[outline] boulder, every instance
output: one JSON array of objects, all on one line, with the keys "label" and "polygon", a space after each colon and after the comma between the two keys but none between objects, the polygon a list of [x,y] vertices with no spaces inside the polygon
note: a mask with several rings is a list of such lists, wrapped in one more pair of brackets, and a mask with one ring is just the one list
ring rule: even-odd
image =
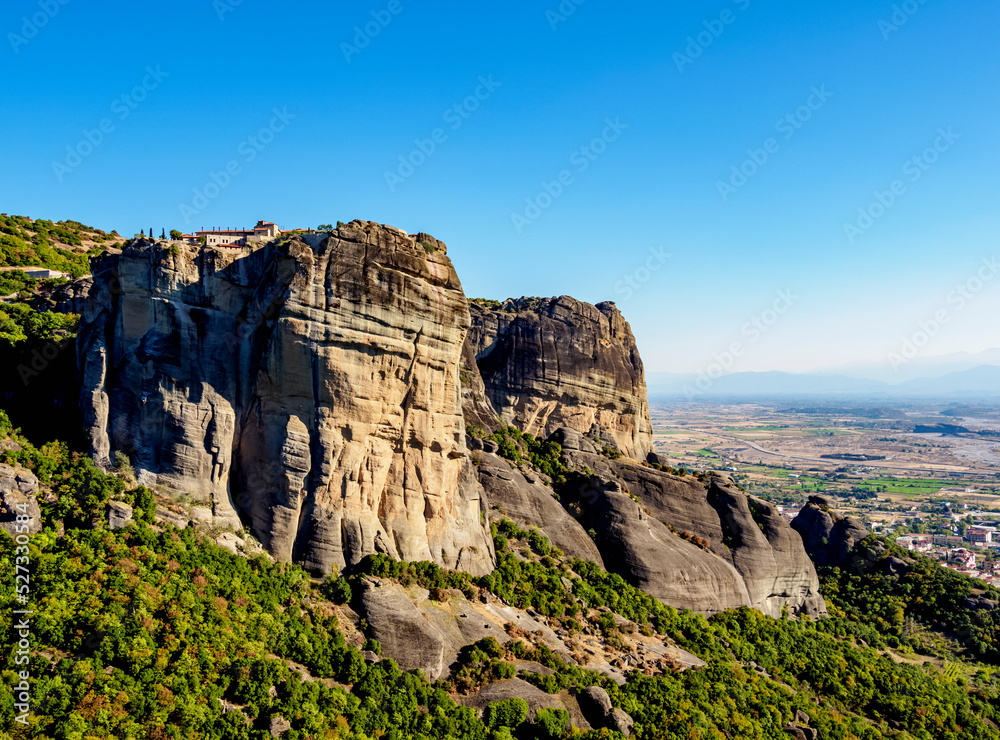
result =
[{"label": "boulder", "polygon": [[622,709],[613,707],[610,697],[604,689],[598,686],[592,686],[584,689],[577,694],[577,700],[584,717],[591,726],[597,728],[605,727],[613,731],[621,733],[627,737],[631,734],[634,722],[631,716]]},{"label": "boulder", "polygon": [[995,610],[998,606],[998,601],[982,597],[966,597],[963,601],[964,608],[972,610]]},{"label": "boulder", "polygon": [[383,654],[394,659],[403,671],[422,669],[432,682],[445,674],[446,665],[444,660],[445,642],[439,630],[434,627],[398,584],[382,583],[374,579],[365,579],[361,600],[364,616],[368,624],[371,637],[381,642]]},{"label": "boulder", "polygon": [[112,530],[116,530],[124,528],[130,525],[133,520],[133,507],[123,502],[117,501],[110,501],[107,506],[106,517],[108,527]]},{"label": "boulder", "polygon": [[272,737],[280,737],[289,731],[292,726],[291,722],[282,716],[272,716],[269,722],[269,731]]},{"label": "boulder", "polygon": [[225,532],[214,539],[217,545],[233,554],[239,554],[246,544],[244,540],[231,532]]},{"label": "boulder", "polygon": [[185,515],[177,513],[163,507],[157,507],[154,519],[158,524],[175,527],[179,529],[185,529],[190,523],[190,519]]},{"label": "boulder", "polygon": [[[35,534],[42,530],[41,514],[37,499],[39,486],[37,478],[29,471],[0,463],[0,529],[7,531],[12,537],[21,529],[21,534]],[[27,516],[27,520],[22,518],[19,525],[18,518]]]},{"label": "boulder", "polygon": [[883,566],[887,574],[896,576],[903,575],[909,572],[911,568],[909,563],[903,559],[893,556],[889,556],[883,559]]},{"label": "boulder", "polygon": [[630,714],[619,708],[614,708],[610,714],[607,721],[607,725],[608,729],[620,733],[626,737],[630,736],[634,725],[634,721]]},{"label": "boulder", "polygon": [[592,686],[584,689],[578,693],[577,698],[581,709],[590,724],[596,727],[604,726],[606,720],[614,708],[609,696],[605,690],[598,686]]}]

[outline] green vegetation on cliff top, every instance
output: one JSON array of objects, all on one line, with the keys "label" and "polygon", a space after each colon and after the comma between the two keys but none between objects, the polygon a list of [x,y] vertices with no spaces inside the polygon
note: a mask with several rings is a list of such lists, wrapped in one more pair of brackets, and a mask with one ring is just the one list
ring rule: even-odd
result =
[{"label": "green vegetation on cliff top", "polygon": [[103,252],[105,248],[118,242],[117,236],[92,228],[75,221],[54,222],[42,219],[34,221],[24,216],[0,215],[0,267],[42,267],[66,273],[76,277],[89,273],[89,257]]}]

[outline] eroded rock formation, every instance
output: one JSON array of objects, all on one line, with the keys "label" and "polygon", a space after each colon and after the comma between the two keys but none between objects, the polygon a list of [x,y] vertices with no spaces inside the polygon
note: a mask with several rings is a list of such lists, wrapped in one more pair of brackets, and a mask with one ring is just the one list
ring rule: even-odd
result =
[{"label": "eroded rock formation", "polygon": [[536,479],[528,481],[523,472],[511,466],[509,462],[498,456],[484,451],[473,454],[490,505],[520,524],[540,528],[553,544],[567,555],[604,565],[601,552],[580,524],[572,517],[554,496],[552,489],[542,484]]},{"label": "eroded rock formation", "polygon": [[41,514],[38,502],[39,486],[38,480],[32,472],[21,468],[0,463],[0,527],[13,537],[17,534],[35,534],[42,530]]},{"label": "eroded rock formation", "polygon": [[[612,459],[600,454],[596,443],[573,430],[561,429],[551,438],[562,446],[564,465],[578,473],[561,489],[562,503],[575,517],[581,530],[593,530],[606,567],[674,607],[710,614],[739,606],[751,606],[775,617],[787,606],[792,613],[823,614],[827,610],[819,591],[818,578],[800,539],[770,503],[751,497],[719,479],[706,483],[689,476],[681,477],[625,459]],[[525,496],[532,489],[521,489]]]},{"label": "eroded rock formation", "polygon": [[[642,364],[629,326],[611,302],[593,306],[568,298],[510,300],[490,307],[466,300],[444,245],[432,237],[356,220],[328,235],[285,238],[255,249],[201,248],[144,240],[96,261],[87,295],[74,291],[72,301],[83,313],[79,342],[83,412],[96,458],[107,460],[118,450],[130,456],[141,483],[166,487],[189,511],[173,515],[183,524],[249,526],[273,555],[324,574],[378,551],[405,560],[427,560],[480,575],[495,565],[487,518],[505,515],[540,529],[566,554],[599,563],[676,607],[708,613],[749,605],[776,617],[784,607],[814,615],[825,611],[816,576],[799,538],[768,503],[747,496],[722,480],[707,484],[644,465],[653,444]],[[555,491],[545,474],[500,458],[492,440],[466,447],[466,424],[492,433],[505,423],[559,443],[569,478]]]},{"label": "eroded rock formation", "polygon": [[861,521],[855,517],[837,515],[831,508],[829,500],[821,496],[811,496],[808,502],[792,522],[790,526],[800,534],[806,550],[817,566],[841,566],[847,564],[854,546],[870,534]]},{"label": "eroded rock formation", "polygon": [[527,298],[511,299],[493,308],[474,302],[471,306],[472,327],[468,337],[490,402],[502,420],[543,439],[562,426],[601,437],[626,455],[641,460],[652,450],[651,425],[642,363],[630,327],[613,303],[605,302],[595,306],[564,296],[550,299]]},{"label": "eroded rock formation", "polygon": [[82,403],[95,454],[101,459],[120,449],[130,455],[141,479],[161,484],[211,506],[215,524],[239,526],[241,512],[272,554],[322,573],[379,552],[484,574],[493,568],[492,543],[485,525],[485,502],[466,448],[459,383],[459,360],[469,321],[467,302],[443,244],[423,233],[411,238],[398,229],[356,220],[328,236],[287,239],[256,249],[194,248],[142,241],[97,262],[80,332]]}]

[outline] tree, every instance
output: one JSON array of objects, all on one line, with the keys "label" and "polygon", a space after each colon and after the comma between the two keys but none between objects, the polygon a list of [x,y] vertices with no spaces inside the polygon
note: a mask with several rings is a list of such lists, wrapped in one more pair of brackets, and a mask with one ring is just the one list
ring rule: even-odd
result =
[{"label": "tree", "polygon": [[27,336],[24,332],[22,326],[6,313],[0,310],[0,340],[4,340],[12,346],[20,343],[26,340]]},{"label": "tree", "polygon": [[324,582],[323,589],[329,599],[335,603],[340,604],[344,604],[349,603],[352,597],[352,590],[350,585],[345,578],[331,574]]},{"label": "tree", "polygon": [[172,229],[170,232],[170,238],[173,240],[180,240],[183,238],[183,234],[180,230]]},{"label": "tree", "polygon": [[334,230],[333,224],[321,224],[317,227],[319,232],[325,232],[323,231],[329,232]]},{"label": "tree", "polygon": [[558,709],[542,708],[537,711],[533,726],[536,737],[544,739],[550,738],[552,739],[561,738],[565,732],[569,723],[569,719],[568,712],[563,709]]},{"label": "tree", "polygon": [[519,697],[497,700],[489,704],[484,711],[483,718],[489,730],[495,730],[501,727],[516,728],[527,720],[529,708],[527,701]]},{"label": "tree", "polygon": [[153,231],[152,227],[150,227],[149,232],[149,237],[152,238],[153,238]]},{"label": "tree", "polygon": [[166,234],[165,229],[162,229],[161,232],[161,239],[166,239]]}]

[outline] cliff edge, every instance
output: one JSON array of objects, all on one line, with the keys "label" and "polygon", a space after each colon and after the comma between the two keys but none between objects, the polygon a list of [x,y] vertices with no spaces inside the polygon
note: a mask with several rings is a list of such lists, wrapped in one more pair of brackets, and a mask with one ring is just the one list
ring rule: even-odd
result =
[{"label": "cliff edge", "polygon": [[529,298],[509,299],[502,304],[474,302],[471,306],[471,328],[468,337],[487,396],[501,420],[543,439],[562,426],[597,437],[627,456],[641,460],[652,450],[652,432],[643,367],[631,328],[613,303],[587,304],[566,296],[548,299]]},{"label": "cliff edge", "polygon": [[96,262],[79,336],[83,410],[95,457],[107,459],[115,450],[128,454],[142,479],[187,496],[204,520],[239,527],[241,515],[272,554],[323,574],[375,552],[480,573],[491,572],[495,560],[485,520],[485,502],[466,448],[458,365],[469,322],[468,304],[444,244],[423,233],[412,237],[398,229],[356,220],[332,233],[278,240],[258,249],[198,248],[142,240]]}]

